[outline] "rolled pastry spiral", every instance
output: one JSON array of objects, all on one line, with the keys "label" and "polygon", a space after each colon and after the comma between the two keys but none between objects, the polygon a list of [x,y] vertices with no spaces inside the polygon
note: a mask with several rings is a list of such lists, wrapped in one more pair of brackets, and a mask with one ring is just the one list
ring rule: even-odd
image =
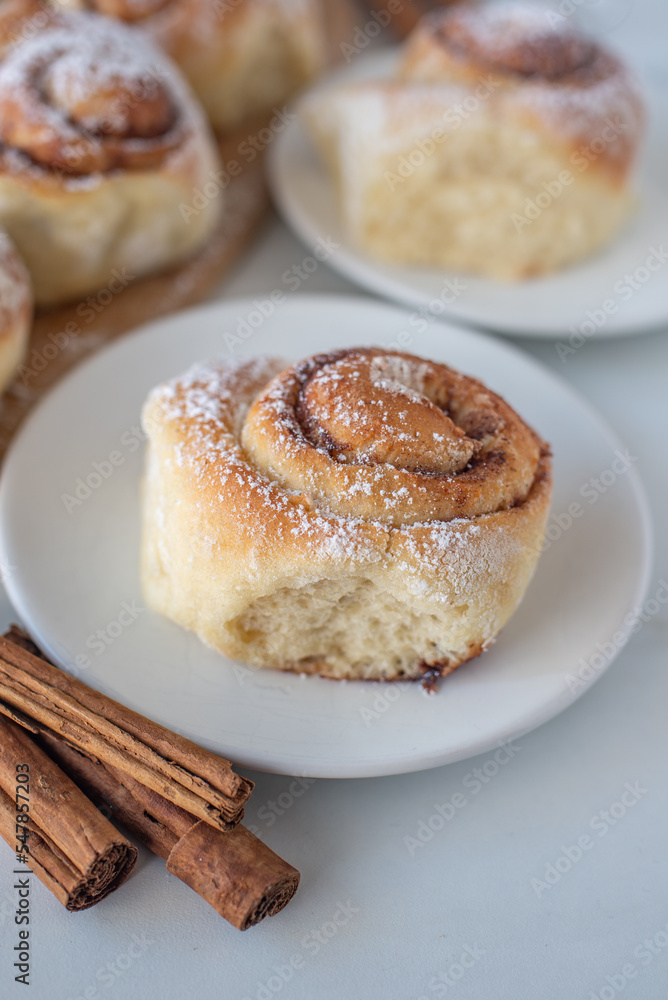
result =
[{"label": "rolled pastry spiral", "polygon": [[377,349],[349,349],[315,356],[289,368],[275,358],[203,364],[151,393],[142,417],[149,440],[144,493],[142,579],[148,605],[189,628],[215,649],[253,664],[340,677],[385,679],[448,672],[486,647],[518,605],[539,555],[549,504],[551,481],[549,448],[498,395],[446,366],[402,353]]},{"label": "rolled pastry spiral", "polygon": [[577,74],[582,78],[589,75],[601,59],[601,51],[594,43],[573,29],[565,18],[551,25],[543,7],[507,1],[478,8],[459,5],[444,15],[432,17],[430,28],[432,36],[459,58],[472,61],[490,70],[526,77],[539,77],[554,80]]},{"label": "rolled pastry spiral", "polygon": [[480,383],[441,365],[398,353],[370,349],[319,355],[279,375],[257,399],[247,415],[241,442],[259,470],[288,488],[308,495],[314,504],[334,514],[370,518],[395,526],[430,520],[447,521],[457,517],[474,517],[514,506],[525,498],[533,482],[542,450],[538,439],[505,402]]},{"label": "rolled pastry spiral", "polygon": [[26,4],[24,26],[0,65],[0,224],[4,225],[27,263],[39,305],[54,305],[103,288],[120,273],[135,277],[162,269],[187,257],[207,239],[221,216],[221,186],[215,186],[216,195],[185,215],[183,209],[193,205],[194,194],[217,177],[220,166],[217,151],[201,111],[175,66],[138,30],[91,13],[34,12],[34,4]]},{"label": "rolled pastry spiral", "polygon": [[15,149],[40,166],[57,168],[72,174],[104,173],[119,168],[142,169],[157,166],[183,142],[185,125],[177,94],[171,89],[169,75],[153,59],[150,53],[121,27],[79,14],[73,21],[41,34],[31,42],[18,47],[0,68],[0,138],[6,148]]}]

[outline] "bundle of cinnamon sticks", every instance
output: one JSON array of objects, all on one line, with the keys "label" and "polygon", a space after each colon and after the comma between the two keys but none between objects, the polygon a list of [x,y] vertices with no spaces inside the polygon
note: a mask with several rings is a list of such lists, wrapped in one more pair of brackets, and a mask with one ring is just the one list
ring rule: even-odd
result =
[{"label": "bundle of cinnamon sticks", "polygon": [[144,845],[167,860],[167,869],[196,891],[233,925],[242,930],[281,910],[296,893],[300,873],[239,823],[254,784],[234,772],[230,763],[86,686],[49,663],[26,634],[14,626],[0,641],[0,836],[19,852],[16,791],[16,767],[27,764],[30,795],[26,821],[29,863],[35,873],[71,911],[89,907],[126,881],[138,852],[93,805],[102,803]]}]

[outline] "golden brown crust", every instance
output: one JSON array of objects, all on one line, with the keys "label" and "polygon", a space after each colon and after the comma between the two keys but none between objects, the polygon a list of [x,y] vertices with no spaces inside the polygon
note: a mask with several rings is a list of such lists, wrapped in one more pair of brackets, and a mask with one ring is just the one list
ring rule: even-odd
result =
[{"label": "golden brown crust", "polygon": [[395,524],[476,516],[512,506],[524,499],[532,483],[541,452],[541,442],[505,402],[478,382],[439,364],[406,354],[375,349],[357,349],[316,356],[282,373],[261,393],[248,414],[242,437],[243,445],[259,470],[289,488],[307,495],[313,504],[332,513],[367,518]]},{"label": "golden brown crust", "polygon": [[57,22],[58,16],[57,11],[45,5],[39,0],[4,0],[0,5],[0,56],[4,56],[17,46]]},{"label": "golden brown crust", "polygon": [[6,152],[13,149],[29,158],[32,163],[74,174],[105,173],[115,169],[146,169],[158,166],[184,142],[189,130],[188,115],[179,91],[170,80],[168,65],[155,61],[155,53],[138,37],[121,27],[91,15],[73,14],[54,17],[43,31],[13,48],[0,68],[0,139]]},{"label": "golden brown crust", "polygon": [[85,0],[85,5],[88,9],[93,10],[106,16],[124,20],[130,22],[140,22],[152,16],[176,1],[174,0],[132,0]]}]

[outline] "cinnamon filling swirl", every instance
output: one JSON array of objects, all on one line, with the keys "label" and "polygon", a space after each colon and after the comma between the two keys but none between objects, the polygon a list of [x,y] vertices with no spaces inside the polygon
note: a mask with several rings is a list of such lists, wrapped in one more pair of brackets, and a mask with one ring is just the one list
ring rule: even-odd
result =
[{"label": "cinnamon filling swirl", "polygon": [[441,365],[405,354],[368,349],[340,351],[316,356],[278,375],[252,404],[241,435],[242,445],[263,474],[310,497],[313,503],[333,513],[372,518],[395,524],[476,516],[512,507],[527,498],[545,446],[508,405],[478,382]]},{"label": "cinnamon filling swirl", "polygon": [[117,168],[147,169],[159,165],[167,153],[177,148],[182,139],[178,106],[163,66],[155,61],[154,53],[140,37],[119,23],[102,21],[91,14],[70,15],[67,26],[59,25],[15,49],[0,66],[0,140],[6,149],[15,149],[39,166],[77,175],[110,171]]},{"label": "cinnamon filling swirl", "polygon": [[596,45],[566,25],[551,26],[543,8],[532,8],[523,2],[518,3],[511,1],[482,8],[460,7],[437,18],[435,34],[439,41],[450,48],[460,58],[474,61],[486,70],[556,81],[578,74],[586,74],[593,68],[600,54]]}]

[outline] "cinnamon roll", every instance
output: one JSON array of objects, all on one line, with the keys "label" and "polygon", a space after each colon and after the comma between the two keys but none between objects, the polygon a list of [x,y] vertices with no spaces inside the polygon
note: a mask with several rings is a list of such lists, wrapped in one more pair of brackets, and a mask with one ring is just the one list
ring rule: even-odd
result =
[{"label": "cinnamon roll", "polygon": [[32,315],[32,291],[28,274],[13,245],[5,233],[0,232],[0,392],[2,392],[13,377],[25,353],[30,330]]},{"label": "cinnamon roll", "polygon": [[[21,252],[32,278],[37,304],[44,306],[69,301],[106,286],[120,272],[129,279],[165,268],[190,256],[207,238],[217,224],[220,208],[219,159],[201,112],[177,70],[142,33],[94,14],[53,14],[41,31],[19,33],[20,42],[10,48],[0,66],[0,219]],[[213,197],[202,198],[201,191],[213,187]]]},{"label": "cinnamon roll", "polygon": [[144,29],[170,54],[189,80],[215,129],[222,133],[231,131],[259,117],[281,109],[282,105],[323,67],[325,54],[324,32],[319,0],[51,0],[59,5],[75,9],[88,9],[129,22]]},{"label": "cinnamon roll", "polygon": [[291,367],[275,358],[202,364],[151,392],[142,416],[148,440],[143,501],[142,582],[147,605],[196,633],[212,648],[251,664],[339,678],[388,679],[445,675],[486,648],[516,609],[532,576],[543,539],[551,492],[551,462],[548,447],[503,400],[480,383],[444,365],[399,352],[376,349],[352,349],[317,355]]},{"label": "cinnamon roll", "polygon": [[503,279],[520,279],[553,271],[590,255],[610,241],[628,217],[634,203],[629,180],[642,131],[643,103],[636,84],[620,59],[575,30],[566,19],[552,25],[544,8],[519,0],[504,0],[481,5],[460,4],[427,16],[407,41],[396,79],[333,88],[311,97],[304,106],[305,121],[337,176],[345,220],[352,240],[373,256],[390,261],[465,270]]}]

